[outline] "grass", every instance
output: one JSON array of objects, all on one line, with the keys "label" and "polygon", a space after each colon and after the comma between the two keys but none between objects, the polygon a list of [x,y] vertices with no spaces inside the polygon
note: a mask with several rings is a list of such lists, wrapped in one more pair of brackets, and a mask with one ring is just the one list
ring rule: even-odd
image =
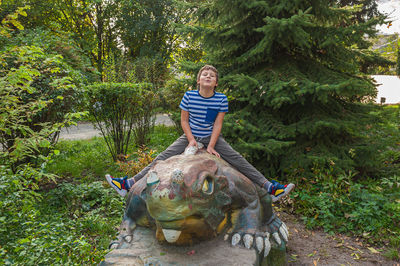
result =
[{"label": "grass", "polygon": [[[104,173],[110,173],[117,176],[122,175],[117,164],[113,162],[103,138],[97,137],[89,140],[66,140],[58,142],[56,149],[61,152],[45,166],[45,171],[58,175],[57,184],[53,185],[44,184],[39,191],[42,199],[35,204],[36,213],[33,218],[35,225],[28,221],[23,235],[19,237],[17,248],[23,250],[23,254],[18,253],[8,261],[12,264],[25,263],[29,260],[33,264],[98,264],[107,252],[109,243],[116,236],[118,227],[122,220],[124,200],[113,191],[104,180]],[[167,147],[178,137],[173,128],[162,126],[157,126],[152,134],[148,148],[155,150],[159,153]],[[132,154],[139,148],[134,145],[128,148]]]},{"label": "grass", "polygon": [[[79,179],[84,181],[103,180],[105,173],[109,173],[114,176],[118,176],[122,174],[119,170],[118,166],[113,161],[103,137],[96,137],[88,140],[62,140],[56,145],[56,149],[60,151],[59,155],[55,156],[53,160],[46,167],[46,171],[60,176],[66,179]],[[151,139],[148,148],[156,151],[156,155],[162,151],[171,144],[179,137],[173,128],[161,125],[155,127],[154,132],[151,133]],[[138,148],[132,142],[128,149],[128,154],[134,153]],[[132,159],[136,158],[132,155]]]}]

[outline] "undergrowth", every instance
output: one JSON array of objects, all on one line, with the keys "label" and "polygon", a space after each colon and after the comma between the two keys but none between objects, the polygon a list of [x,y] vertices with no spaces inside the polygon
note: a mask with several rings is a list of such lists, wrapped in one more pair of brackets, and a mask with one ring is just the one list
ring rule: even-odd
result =
[{"label": "undergrowth", "polygon": [[334,175],[332,169],[320,168],[316,167],[313,168],[315,178],[311,181],[303,179],[298,182],[296,190],[292,192],[293,203],[295,212],[301,216],[306,226],[311,229],[321,227],[326,232],[333,234],[338,232],[359,237],[368,243],[381,246],[385,244],[387,258],[394,259],[399,258],[400,252],[400,190],[397,186],[398,176],[394,175],[381,180],[371,179],[371,178],[359,180],[355,179],[355,174],[351,172],[338,175]]},{"label": "undergrowth", "polygon": [[[108,250],[109,243],[117,235],[117,228],[121,222],[124,209],[124,200],[105,182],[104,173],[110,173],[116,176],[123,175],[123,171],[113,161],[102,138],[94,138],[89,140],[61,141],[57,144],[56,148],[59,152],[40,168],[41,173],[48,175],[56,174],[56,183],[50,180],[41,182],[35,191],[23,189],[22,185],[26,187],[26,176],[38,175],[35,169],[27,168],[24,173],[13,174],[4,168],[0,168],[0,210],[0,264],[4,265],[85,265],[100,264]],[[174,129],[163,126],[157,126],[151,137],[149,148],[158,152],[162,151],[172,143],[178,136]],[[147,152],[137,153],[138,147],[131,145],[129,151],[131,155],[132,162],[141,161],[141,156],[147,156]],[[22,189],[13,189],[14,185]]]}]

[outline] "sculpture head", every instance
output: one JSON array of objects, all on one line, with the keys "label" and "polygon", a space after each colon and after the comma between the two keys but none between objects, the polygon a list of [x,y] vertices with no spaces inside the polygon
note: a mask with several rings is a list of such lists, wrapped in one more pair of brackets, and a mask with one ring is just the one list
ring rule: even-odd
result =
[{"label": "sculpture head", "polygon": [[215,158],[211,159],[209,154],[204,152],[197,155],[184,155],[176,156],[167,160],[158,162],[154,167],[147,175],[147,185],[146,194],[147,208],[150,215],[155,219],[157,227],[157,237],[160,241],[164,239],[170,243],[183,244],[187,244],[196,239],[205,239],[213,237],[221,230],[223,229],[226,221],[224,206],[228,206],[231,202],[231,198],[227,194],[228,183],[226,177],[222,175],[219,169],[219,165]]}]

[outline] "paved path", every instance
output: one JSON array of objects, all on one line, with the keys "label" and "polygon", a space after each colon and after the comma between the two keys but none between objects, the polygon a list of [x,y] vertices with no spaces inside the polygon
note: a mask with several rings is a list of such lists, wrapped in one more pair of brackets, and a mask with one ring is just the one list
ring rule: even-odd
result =
[{"label": "paved path", "polygon": [[[91,123],[89,122],[79,122],[77,126],[72,126],[65,128],[62,129],[60,135],[60,139],[69,140],[85,139],[89,139],[96,136],[101,136],[101,134],[99,130],[95,129]],[[158,125],[163,124],[167,126],[173,126],[174,124],[167,114],[157,114],[155,124]]]}]

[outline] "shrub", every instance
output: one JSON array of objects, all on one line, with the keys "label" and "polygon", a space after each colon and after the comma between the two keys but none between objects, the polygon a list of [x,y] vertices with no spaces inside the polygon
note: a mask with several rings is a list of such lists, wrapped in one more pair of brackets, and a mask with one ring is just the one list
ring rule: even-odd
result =
[{"label": "shrub", "polygon": [[373,179],[369,179],[358,183],[353,180],[356,174],[352,173],[334,175],[332,167],[328,169],[316,166],[313,168],[314,180],[310,181],[306,179],[298,185],[299,188],[292,193],[295,200],[296,212],[302,215],[305,223],[309,228],[317,227],[321,227],[327,232],[332,233],[336,232],[351,233],[364,238],[373,242],[381,242],[392,237],[397,239],[400,232],[400,204],[399,200],[400,194],[398,188],[392,185],[398,177],[389,178],[388,183],[378,182]]},{"label": "shrub", "polygon": [[[21,200],[11,203],[14,197],[21,197],[21,193],[1,193],[0,207],[1,211],[0,220],[1,225],[0,234],[0,264],[35,265],[79,265],[98,264],[106,254],[109,241],[115,236],[115,228],[120,221],[120,216],[123,211],[123,201],[115,196],[114,192],[108,188],[104,188],[102,182],[94,182],[89,184],[75,184],[65,183],[48,192],[44,191],[37,193],[35,199],[27,198],[25,202],[30,204],[21,205]],[[15,177],[8,175],[8,179],[2,174],[2,182],[7,180],[15,181]]]},{"label": "shrub", "polygon": [[137,145],[145,145],[149,140],[149,134],[154,126],[154,109],[157,104],[157,95],[150,84],[146,83],[137,84],[129,83],[100,83],[91,85],[86,88],[87,108],[94,119],[94,125],[99,128],[107,144],[109,150],[115,162],[119,155],[126,155],[131,137],[133,136]]},{"label": "shrub", "polygon": [[[118,162],[121,171],[126,175],[131,177],[136,175],[138,173],[144,168],[152,162],[155,156],[155,151],[151,150],[146,151],[147,149],[143,147],[133,154],[136,158],[126,162],[122,161]],[[128,155],[126,159],[127,159],[131,158]]]},{"label": "shrub", "polygon": [[[42,162],[41,153],[50,151],[50,144],[56,139],[60,128],[66,124],[72,123],[72,119],[82,114],[67,114],[72,109],[68,108],[60,110],[53,106],[63,106],[67,101],[64,97],[75,87],[65,69],[62,57],[56,54],[48,54],[42,48],[31,45],[5,46],[0,52],[0,61],[1,65],[0,72],[0,137],[2,163],[10,166],[15,173],[18,166],[24,163],[33,163],[38,165]],[[9,15],[2,23],[0,30],[0,37],[10,37],[9,28],[6,20],[9,19],[18,25],[15,15]],[[57,112],[57,118],[46,116],[50,112]],[[42,84],[45,80],[46,86]],[[23,11],[18,11],[23,15]]]}]

